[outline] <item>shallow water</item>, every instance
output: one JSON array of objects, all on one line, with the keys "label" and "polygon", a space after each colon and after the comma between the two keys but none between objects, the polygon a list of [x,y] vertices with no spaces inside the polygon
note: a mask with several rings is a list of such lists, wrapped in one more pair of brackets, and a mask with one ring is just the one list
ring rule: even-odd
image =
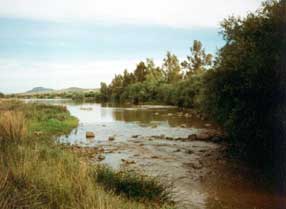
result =
[{"label": "shallow water", "polygon": [[[173,197],[179,208],[195,209],[199,208],[206,209],[282,209],[286,208],[286,198],[275,194],[265,185],[258,181],[260,174],[240,162],[229,159],[223,154],[224,145],[203,141],[169,141],[156,138],[156,136],[164,135],[170,137],[184,137],[208,129],[217,128],[214,124],[199,119],[194,116],[190,117],[185,115],[188,111],[183,111],[175,107],[165,106],[120,106],[108,104],[88,103],[76,103],[70,100],[28,100],[29,102],[33,101],[66,106],[71,113],[79,119],[79,126],[68,135],[60,137],[60,141],[83,146],[94,146],[103,147],[105,158],[102,162],[116,169],[124,167],[141,171],[149,175],[159,176],[163,183],[173,183]],[[95,138],[87,139],[85,135],[87,130],[95,132]],[[123,163],[123,159],[137,162],[129,165]],[[111,136],[115,137],[114,141],[107,140]],[[93,161],[96,162],[96,156]]]}]

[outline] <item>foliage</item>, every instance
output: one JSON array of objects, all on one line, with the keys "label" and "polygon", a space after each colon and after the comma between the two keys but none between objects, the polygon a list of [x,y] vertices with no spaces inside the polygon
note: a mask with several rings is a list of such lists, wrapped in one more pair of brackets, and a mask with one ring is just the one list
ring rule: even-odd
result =
[{"label": "foliage", "polygon": [[186,76],[190,77],[191,76],[195,73],[206,71],[207,67],[210,67],[212,63],[212,55],[210,54],[206,54],[204,49],[202,48],[202,44],[200,41],[196,40],[193,42],[193,46],[190,48],[191,54],[191,56],[187,56],[187,60],[186,60],[182,62],[182,66],[187,70]]},{"label": "foliage", "polygon": [[[172,54],[171,52],[167,52],[166,56],[163,60],[163,63],[161,67],[155,65],[154,61],[151,59],[146,59],[146,62],[140,61],[133,72],[129,72],[125,69],[122,75],[116,75],[109,86],[102,82],[100,90],[102,101],[130,102],[134,104],[147,102],[152,103],[161,103],[181,106],[184,107],[194,107],[196,102],[196,98],[199,93],[200,82],[204,72],[208,69],[206,66],[210,66],[212,57],[210,54],[206,54],[200,41],[194,41],[193,47],[191,49],[192,54],[187,57],[187,61],[184,61],[182,65],[176,55]],[[183,68],[188,68],[187,72],[184,73]]]},{"label": "foliage", "polygon": [[231,17],[225,20],[222,24],[223,29],[222,33],[226,41],[226,45],[220,51],[214,69],[209,71],[205,77],[205,97],[202,104],[205,106],[205,110],[215,118],[218,122],[224,126],[232,141],[236,146],[235,151],[246,156],[248,160],[250,160],[258,166],[266,167],[270,171],[281,177],[286,175],[285,163],[286,159],[285,151],[286,147],[285,135],[286,125],[286,84],[285,63],[286,41],[286,5],[285,1],[268,1],[264,3],[262,8],[255,13],[248,14],[246,18],[239,18]]}]

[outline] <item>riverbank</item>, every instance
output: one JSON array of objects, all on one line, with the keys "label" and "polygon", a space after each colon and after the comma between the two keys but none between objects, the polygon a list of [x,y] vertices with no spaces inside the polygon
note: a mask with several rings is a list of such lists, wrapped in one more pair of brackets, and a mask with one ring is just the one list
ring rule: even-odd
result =
[{"label": "riverbank", "polygon": [[[54,106],[42,104],[26,104],[17,101],[1,100],[0,103],[1,117],[0,126],[0,139],[1,144],[0,155],[0,166],[1,170],[0,179],[0,207],[4,209],[17,208],[27,208],[31,209],[36,208],[54,209],[59,208],[94,208],[98,209],[131,208],[145,209],[150,208],[172,208],[169,203],[165,188],[154,179],[146,177],[142,178],[137,174],[129,178],[124,175],[98,168],[89,164],[85,158],[80,158],[78,154],[66,149],[55,141],[56,137],[68,133],[78,125],[78,121],[75,117],[71,116],[64,106]],[[107,185],[105,179],[106,175],[113,176],[113,184]]]}]

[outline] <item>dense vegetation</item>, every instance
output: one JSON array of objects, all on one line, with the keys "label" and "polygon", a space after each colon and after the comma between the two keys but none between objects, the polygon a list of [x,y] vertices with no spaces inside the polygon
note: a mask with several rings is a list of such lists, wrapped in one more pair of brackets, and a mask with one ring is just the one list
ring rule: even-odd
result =
[{"label": "dense vegetation", "polygon": [[136,104],[144,102],[162,103],[188,107],[192,107],[196,104],[196,100],[195,96],[198,95],[201,85],[202,74],[212,65],[212,54],[206,54],[200,41],[194,41],[193,45],[190,50],[191,54],[181,64],[178,58],[173,54],[168,51],[163,61],[163,65],[160,67],[155,65],[152,59],[147,59],[146,62],[139,62],[134,72],[128,72],[126,69],[122,75],[116,75],[109,86],[102,82],[100,90],[102,100],[109,101],[130,102]]},{"label": "dense vegetation", "polygon": [[[137,174],[131,175],[126,171],[123,171],[118,174],[109,169],[99,168],[89,165],[85,159],[72,152],[65,146],[59,144],[54,140],[54,136],[65,134],[70,132],[72,128],[77,126],[77,119],[71,116],[65,107],[39,104],[25,104],[20,102],[0,100],[0,195],[0,209],[64,209],[68,208],[75,209],[85,208],[96,209],[109,209],[120,208],[124,209],[135,208],[141,209],[154,208],[172,208],[167,206],[168,198],[165,187],[154,179],[141,176]],[[113,181],[107,182],[106,179],[113,175]]]},{"label": "dense vegetation", "polygon": [[128,101],[137,104],[143,102],[163,103],[198,109],[206,113],[224,127],[229,136],[230,141],[234,146],[234,152],[247,159],[255,165],[268,171],[272,177],[280,181],[284,177],[284,183],[279,182],[279,186],[285,187],[286,165],[286,157],[285,153],[286,147],[286,120],[286,76],[285,72],[286,40],[286,10],[285,1],[274,1],[266,1],[258,11],[249,14],[244,18],[229,17],[222,22],[222,34],[226,42],[225,46],[220,48],[212,66],[212,58],[211,54],[206,54],[199,41],[195,41],[191,49],[191,55],[181,63],[175,55],[168,52],[161,67],[155,65],[151,59],[139,63],[133,72],[124,71],[123,75],[116,75],[109,86],[102,82],[100,91],[102,100]]},{"label": "dense vegetation", "polygon": [[[279,186],[285,187],[286,165],[286,157],[285,153],[286,147],[286,82],[285,60],[286,52],[286,1],[269,1],[264,3],[262,8],[253,14],[250,14],[244,19],[232,17],[225,20],[222,24],[223,29],[222,34],[227,43],[219,52],[214,68],[207,73],[204,83],[205,89],[204,94],[203,104],[208,113],[216,119],[219,123],[223,125],[235,145],[239,145],[235,149],[257,165],[257,166],[266,168],[277,179],[279,179]],[[280,182],[280,177],[284,177],[284,183]]]}]

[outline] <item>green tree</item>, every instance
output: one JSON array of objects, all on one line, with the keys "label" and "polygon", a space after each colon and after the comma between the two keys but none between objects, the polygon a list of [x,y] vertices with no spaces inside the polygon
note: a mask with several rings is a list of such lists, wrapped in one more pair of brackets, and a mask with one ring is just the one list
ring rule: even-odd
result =
[{"label": "green tree", "polygon": [[103,82],[101,82],[100,85],[100,91],[101,97],[103,101],[107,101],[108,100],[110,95],[109,94],[109,90],[107,84]]},{"label": "green tree", "polygon": [[146,80],[147,70],[145,63],[142,60],[139,64],[138,63],[134,72],[134,75],[136,82],[142,82]]},{"label": "green tree", "polygon": [[172,54],[169,52],[167,52],[166,56],[163,61],[163,65],[162,68],[165,74],[165,78],[168,84],[169,83],[174,83],[182,79],[182,74],[180,64],[178,58],[177,59],[176,55]]},{"label": "green tree", "polygon": [[265,168],[269,171],[273,172],[271,176],[280,181],[279,186],[286,188],[286,165],[285,167],[286,157],[285,153],[286,147],[286,72],[285,66],[286,42],[286,1],[267,1],[260,10],[255,13],[248,14],[246,18],[239,18],[231,17],[225,20],[222,24],[223,29],[222,33],[226,41],[225,45],[220,51],[215,64],[215,68],[207,73],[205,84],[205,109],[220,123],[224,126],[236,148],[235,150],[246,157],[258,166]]},{"label": "green tree", "polygon": [[191,55],[187,56],[187,60],[186,60],[181,63],[182,67],[186,69],[187,70],[186,75],[188,77],[194,74],[195,73],[201,72],[205,70],[212,65],[212,55],[210,54],[206,54],[204,48],[203,50],[202,44],[200,41],[196,40],[194,40],[193,45],[190,49]]},{"label": "green tree", "polygon": [[164,80],[164,74],[161,68],[155,65],[154,61],[152,59],[148,59],[147,57],[146,64],[147,72],[146,79],[149,83],[150,82],[154,83],[159,82]]}]

